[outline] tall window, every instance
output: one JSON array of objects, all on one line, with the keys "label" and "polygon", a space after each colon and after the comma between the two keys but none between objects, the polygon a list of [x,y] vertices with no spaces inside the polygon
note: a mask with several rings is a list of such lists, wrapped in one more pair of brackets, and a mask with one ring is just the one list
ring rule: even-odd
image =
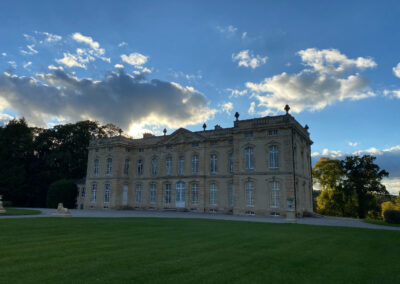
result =
[{"label": "tall window", "polygon": [[246,196],[247,206],[254,206],[254,187],[253,182],[247,182],[245,186],[245,190]]},{"label": "tall window", "polygon": [[135,195],[136,199],[136,203],[140,203],[141,201],[141,190],[142,188],[140,184],[139,184],[137,185],[136,186],[136,193]]},{"label": "tall window", "polygon": [[128,175],[130,162],[129,159],[127,159],[125,160],[124,169],[124,175]]},{"label": "tall window", "polygon": [[198,184],[192,184],[191,192],[192,194],[192,204],[194,205],[198,204]]},{"label": "tall window", "polygon": [[179,158],[178,169],[178,174],[182,175],[183,173],[184,175],[184,156],[180,156]]},{"label": "tall window", "polygon": [[104,199],[104,203],[109,203],[110,201],[110,185],[108,184],[105,185]]},{"label": "tall window", "polygon": [[143,164],[142,160],[138,160],[137,171],[137,172],[139,176],[143,174]]},{"label": "tall window", "polygon": [[100,160],[96,159],[94,161],[94,176],[98,176],[99,165],[99,161]]},{"label": "tall window", "polygon": [[152,174],[153,176],[157,175],[157,159],[153,158],[155,159],[152,159]]},{"label": "tall window", "polygon": [[217,171],[217,156],[216,154],[212,154],[210,157],[210,172],[212,173],[216,173]]},{"label": "tall window", "polygon": [[275,145],[269,147],[269,168],[278,168],[279,166],[279,162],[278,147]]},{"label": "tall window", "polygon": [[93,184],[92,186],[92,190],[91,203],[95,203],[96,201],[96,200],[97,184]]},{"label": "tall window", "polygon": [[167,157],[166,160],[166,175],[170,175],[171,173],[172,162],[172,158],[171,157]]},{"label": "tall window", "polygon": [[254,169],[254,151],[252,147],[248,147],[246,148],[245,149],[245,168],[248,169]]},{"label": "tall window", "polygon": [[150,203],[155,203],[156,197],[156,184],[151,184],[150,193]]},{"label": "tall window", "polygon": [[185,183],[183,182],[177,182],[176,185],[176,203],[181,205],[185,203]]},{"label": "tall window", "polygon": [[234,172],[234,162],[233,153],[230,153],[229,156],[229,172],[232,173]]},{"label": "tall window", "polygon": [[210,187],[210,205],[217,205],[217,185],[215,184],[211,184]]},{"label": "tall window", "polygon": [[107,162],[106,175],[109,176],[111,175],[112,165],[112,160],[113,159],[109,158],[108,157]]},{"label": "tall window", "polygon": [[234,204],[234,190],[233,190],[234,188],[232,183],[230,184],[229,185],[229,191],[228,193],[229,197],[228,195],[229,201],[229,206],[231,206],[231,208]]},{"label": "tall window", "polygon": [[85,197],[85,187],[82,187],[81,196],[81,197]]},{"label": "tall window", "polygon": [[198,173],[199,164],[199,160],[198,155],[193,155],[192,158],[192,173]]},{"label": "tall window", "polygon": [[279,208],[280,190],[279,186],[279,182],[275,181],[271,182],[270,181],[271,197],[271,202],[270,207],[273,208]]},{"label": "tall window", "polygon": [[165,202],[166,204],[170,204],[171,202],[171,184],[166,184],[165,193]]}]

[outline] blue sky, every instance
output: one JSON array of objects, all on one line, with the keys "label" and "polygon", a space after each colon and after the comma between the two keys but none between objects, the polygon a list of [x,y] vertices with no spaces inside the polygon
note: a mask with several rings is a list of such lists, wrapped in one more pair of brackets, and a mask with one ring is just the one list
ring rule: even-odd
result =
[{"label": "blue sky", "polygon": [[308,124],[314,144],[312,148],[314,159],[322,155],[337,157],[355,153],[370,153],[377,156],[377,162],[390,172],[390,179],[385,181],[392,193],[400,190],[400,16],[400,4],[396,1],[303,1],[67,1],[1,1],[0,6],[0,38],[0,120],[3,124],[12,117],[26,117],[30,124],[46,127],[59,123],[90,119],[117,124],[130,134],[135,136],[149,130],[157,134],[165,127],[171,132],[179,126],[198,131],[205,121],[210,128],[219,123],[222,127],[231,127],[234,113],[238,110],[242,119],[283,113],[283,107],[287,103],[291,106],[293,115],[303,124]]}]

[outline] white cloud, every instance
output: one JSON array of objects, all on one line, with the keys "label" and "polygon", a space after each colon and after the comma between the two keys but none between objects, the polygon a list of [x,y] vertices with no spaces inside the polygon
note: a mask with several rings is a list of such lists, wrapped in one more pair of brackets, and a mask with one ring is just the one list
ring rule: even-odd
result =
[{"label": "white cloud", "polygon": [[400,62],[396,65],[398,66],[393,67],[393,69],[392,69],[395,76],[399,78],[400,78]]},{"label": "white cloud", "polygon": [[216,27],[219,32],[227,36],[227,37],[231,37],[235,35],[237,30],[238,30],[237,28],[231,25],[229,25],[225,27],[219,26]]},{"label": "white cloud", "polygon": [[243,32],[241,38],[244,39],[247,37],[247,32]]},{"label": "white cloud", "polygon": [[63,53],[64,57],[60,59],[56,59],[55,61],[60,64],[62,64],[68,67],[78,67],[86,69],[86,66],[84,60],[83,61],[82,57],[69,53]]},{"label": "white cloud", "polygon": [[352,147],[354,147],[358,146],[359,143],[357,142],[349,142],[348,145]]},{"label": "white cloud", "polygon": [[255,102],[251,102],[250,106],[248,110],[248,112],[250,115],[254,115],[255,113]]},{"label": "white cloud", "polygon": [[124,62],[134,66],[139,69],[142,68],[142,64],[143,65],[147,62],[148,58],[148,57],[139,53],[132,53],[128,55],[122,54],[121,57],[122,61],[124,61]]},{"label": "white cloud", "polygon": [[[61,40],[62,40],[62,36],[54,34],[53,34],[46,32],[41,32],[35,31],[35,34],[40,35],[46,36],[45,37],[44,41],[50,43],[57,42]],[[40,43],[43,43],[43,41],[40,41]]]},{"label": "white cloud", "polygon": [[253,96],[259,100],[259,105],[265,108],[264,115],[271,113],[275,113],[279,110],[286,104],[290,104],[292,111],[296,113],[306,110],[320,110],[331,104],[345,100],[358,100],[374,96],[376,95],[370,89],[368,80],[358,73],[352,74],[345,74],[354,69],[360,69],[371,68],[377,65],[371,59],[359,57],[355,60],[349,59],[344,55],[335,50],[323,50],[320,52],[314,49],[308,49],[299,52],[305,65],[310,67],[296,74],[287,74],[286,72],[265,79],[260,83],[247,82],[246,87],[253,92]]},{"label": "white cloud", "polygon": [[123,68],[125,67],[121,64],[115,64],[114,67],[117,68]]},{"label": "white cloud", "polygon": [[231,112],[233,109],[233,103],[231,102],[228,102],[224,103],[220,105],[221,109],[221,111],[227,113],[227,114],[231,114]]},{"label": "white cloud", "polygon": [[400,178],[391,178],[386,177],[382,179],[382,184],[384,184],[386,188],[391,194],[398,195],[400,191]]},{"label": "white cloud", "polygon": [[15,118],[9,115],[4,113],[0,113],[0,126],[2,126],[6,125],[8,121],[13,120],[11,119]]},{"label": "white cloud", "polygon": [[400,89],[398,90],[386,90],[386,88],[383,92],[384,95],[389,97],[392,98],[396,98],[400,99]]},{"label": "white cloud", "polygon": [[127,43],[123,41],[124,42],[119,43],[118,46],[118,47],[122,47],[128,45]]},{"label": "white cloud", "polygon": [[254,56],[252,52],[248,50],[245,50],[241,51],[237,54],[232,54],[232,58],[234,62],[238,60],[238,66],[249,67],[253,69],[254,69],[266,63],[268,58],[269,57],[261,57],[260,55],[256,55]]},{"label": "white cloud", "polygon": [[241,91],[237,89],[235,89],[227,88],[226,91],[230,92],[229,98],[233,98],[232,97],[236,98],[247,94],[248,90],[246,89]]},{"label": "white cloud", "polygon": [[63,70],[63,67],[61,66],[58,67],[53,65],[49,65],[48,68],[50,70]]},{"label": "white cloud", "polygon": [[30,61],[23,65],[24,68],[30,67],[28,66],[32,65],[32,62]]},{"label": "white cloud", "polygon": [[188,74],[181,71],[174,71],[171,69],[169,69],[170,73],[168,75],[174,79],[183,78],[187,80],[191,80],[193,81],[197,80],[201,80],[203,77],[200,70],[196,73],[198,74]]},{"label": "white cloud", "polygon": [[25,55],[31,55],[36,54],[39,52],[33,48],[36,46],[33,44],[32,45],[28,45],[26,46],[28,50],[29,51],[23,50],[21,50],[21,53]]},{"label": "white cloud", "polygon": [[8,61],[8,62],[13,69],[16,69],[17,67],[17,65],[15,61]]},{"label": "white cloud", "polygon": [[7,56],[7,53],[3,52],[2,55],[2,56],[6,57],[4,56]]},{"label": "white cloud", "polygon": [[78,42],[86,43],[87,44],[94,50],[98,51],[98,53],[102,55],[105,53],[104,49],[100,48],[100,47],[99,43],[93,40],[92,37],[82,35],[81,33],[74,33],[72,36],[72,38]]}]

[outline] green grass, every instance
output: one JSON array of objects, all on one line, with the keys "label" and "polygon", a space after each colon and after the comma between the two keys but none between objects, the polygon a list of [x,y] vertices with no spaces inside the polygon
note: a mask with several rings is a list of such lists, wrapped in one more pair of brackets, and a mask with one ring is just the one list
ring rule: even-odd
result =
[{"label": "green grass", "polygon": [[372,219],[364,219],[364,222],[373,224],[387,226],[400,227],[400,224],[394,224],[388,223],[382,220]]},{"label": "green grass", "polygon": [[368,283],[400,283],[400,248],[399,244],[400,232],[394,231],[288,224],[277,224],[191,219],[119,218],[115,219],[63,218],[34,218],[30,219],[0,219],[0,283],[162,283]]},{"label": "green grass", "polygon": [[41,213],[41,211],[39,210],[34,210],[22,209],[9,207],[4,209],[7,211],[4,213],[0,213],[0,216],[5,216],[22,215],[36,215]]}]

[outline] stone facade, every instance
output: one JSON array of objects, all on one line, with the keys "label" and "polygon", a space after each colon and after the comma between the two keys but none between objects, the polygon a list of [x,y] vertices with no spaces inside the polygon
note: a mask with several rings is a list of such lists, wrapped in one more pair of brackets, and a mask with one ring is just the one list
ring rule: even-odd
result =
[{"label": "stone facade", "polygon": [[293,202],[297,216],[301,216],[305,212],[312,212],[311,146],[312,142],[309,137],[308,127],[303,127],[288,113],[284,115],[244,120],[238,120],[238,115],[233,128],[223,128],[216,126],[214,130],[206,130],[194,132],[181,128],[169,135],[155,136],[146,133],[142,139],[132,139],[121,136],[105,139],[98,139],[90,142],[89,148],[86,184],[80,187],[78,201],[78,208],[91,209],[179,210],[215,213],[231,213],[239,215],[278,216],[285,217],[289,202]]}]

